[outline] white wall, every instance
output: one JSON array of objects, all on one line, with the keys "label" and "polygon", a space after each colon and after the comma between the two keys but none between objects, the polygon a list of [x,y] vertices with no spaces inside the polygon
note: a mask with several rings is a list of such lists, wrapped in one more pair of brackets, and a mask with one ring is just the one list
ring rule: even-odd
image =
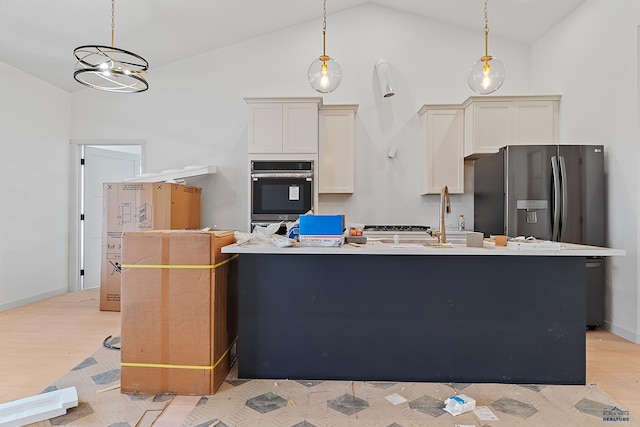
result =
[{"label": "white wall", "polygon": [[640,23],[640,3],[636,0],[619,0],[614,3],[595,0],[587,0],[583,5],[532,47],[532,88],[562,94],[560,130],[560,138],[563,143],[586,144],[604,144],[608,195],[607,199],[608,211],[607,246],[626,250],[627,256],[609,259],[606,298],[606,324],[614,333],[640,343],[639,285],[638,268],[640,181],[637,164],[640,157],[640,140],[638,130],[638,39],[637,28]]},{"label": "white wall", "polygon": [[0,192],[2,199],[0,215],[0,311],[68,291],[68,236],[69,166],[68,157],[71,95],[1,62],[0,63],[0,91],[2,98],[0,105],[0,115],[2,122],[0,129]]},{"label": "white wall", "polygon": [[[147,142],[147,170],[153,171],[204,163],[217,165],[218,174],[188,182],[203,187],[204,224],[245,230],[247,204],[247,108],[243,97],[278,96],[319,96],[308,84],[306,75],[309,64],[322,53],[321,22],[314,21],[167,66],[155,68],[151,62],[149,92],[133,95],[107,94],[86,90],[74,95],[72,137],[78,139],[144,138]],[[352,196],[323,196],[319,202],[325,213],[344,213],[349,222],[437,224],[439,196],[420,196],[419,125],[417,111],[424,103],[459,103],[472,94],[466,83],[467,70],[485,52],[481,22],[477,31],[471,32],[373,5],[366,5],[327,17],[327,53],[340,63],[344,76],[341,86],[334,93],[324,96],[324,104],[359,104],[356,127],[356,193]],[[500,94],[529,93],[529,47],[492,37],[492,52],[504,61],[509,74]],[[390,62],[396,94],[393,98],[382,99],[374,80],[374,62],[381,56]],[[470,193],[465,196],[453,196],[451,222],[462,212],[471,220],[472,198]],[[386,155],[389,145],[397,146],[397,156],[390,160]]]}]

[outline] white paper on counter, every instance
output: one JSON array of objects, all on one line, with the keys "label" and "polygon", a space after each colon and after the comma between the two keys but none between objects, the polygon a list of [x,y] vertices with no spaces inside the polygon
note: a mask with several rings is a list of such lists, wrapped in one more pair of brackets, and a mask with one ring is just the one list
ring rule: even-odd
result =
[{"label": "white paper on counter", "polygon": [[495,420],[499,420],[497,416],[486,406],[480,406],[482,407],[478,407],[473,411],[480,420],[484,421]]}]

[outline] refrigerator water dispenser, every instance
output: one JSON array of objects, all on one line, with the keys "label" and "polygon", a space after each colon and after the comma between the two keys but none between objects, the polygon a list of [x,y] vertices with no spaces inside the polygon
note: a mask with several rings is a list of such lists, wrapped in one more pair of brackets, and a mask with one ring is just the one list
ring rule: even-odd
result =
[{"label": "refrigerator water dispenser", "polygon": [[534,224],[538,222],[537,211],[540,210],[544,210],[548,209],[548,200],[517,200],[516,204],[517,210],[526,210],[526,214],[525,219],[527,223],[532,223]]}]

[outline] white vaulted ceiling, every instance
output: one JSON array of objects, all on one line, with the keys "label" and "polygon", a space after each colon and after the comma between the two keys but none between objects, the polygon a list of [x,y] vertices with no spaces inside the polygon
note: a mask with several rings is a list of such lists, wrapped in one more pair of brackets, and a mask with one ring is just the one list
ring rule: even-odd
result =
[{"label": "white vaulted ceiling", "polygon": [[[322,0],[231,0],[223,2],[218,0],[117,0],[115,6],[115,46],[141,54],[150,62],[152,68],[180,60],[284,28],[322,18]],[[86,44],[111,45],[111,0],[0,0],[0,60],[23,71],[70,92],[83,88],[72,79],[74,65],[73,48]],[[492,35],[531,44],[579,6],[585,0],[492,0],[489,5],[489,20]],[[369,3],[375,4],[465,28],[481,31],[484,24],[483,0],[327,0],[327,14],[331,14]]]}]

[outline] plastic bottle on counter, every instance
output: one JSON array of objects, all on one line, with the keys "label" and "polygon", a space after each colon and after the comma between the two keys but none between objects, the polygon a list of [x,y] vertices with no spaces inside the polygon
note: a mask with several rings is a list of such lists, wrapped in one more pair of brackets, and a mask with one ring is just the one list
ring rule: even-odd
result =
[{"label": "plastic bottle on counter", "polygon": [[462,214],[459,215],[458,224],[458,231],[462,231],[465,230],[465,222],[464,215]]}]

